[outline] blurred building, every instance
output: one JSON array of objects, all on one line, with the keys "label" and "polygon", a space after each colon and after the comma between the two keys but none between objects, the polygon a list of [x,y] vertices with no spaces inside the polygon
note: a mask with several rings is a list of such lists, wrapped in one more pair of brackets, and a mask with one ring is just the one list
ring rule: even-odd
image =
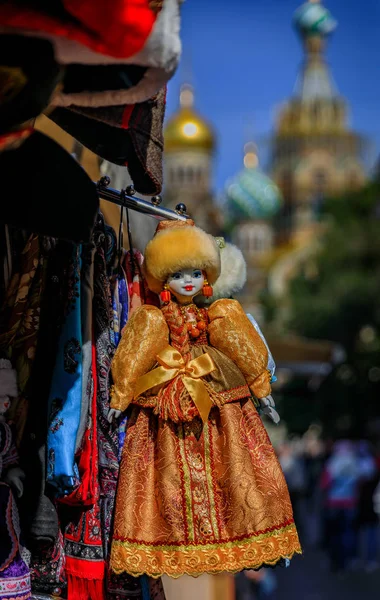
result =
[{"label": "blurred building", "polygon": [[334,196],[362,186],[366,178],[362,161],[363,149],[363,139],[351,130],[348,123],[348,104],[337,90],[324,56],[325,43],[328,36],[336,27],[336,23],[330,14],[317,0],[306,2],[294,14],[294,24],[302,42],[304,51],[304,59],[299,72],[293,96],[280,109],[275,127],[271,165],[271,175],[282,190],[284,201],[278,221],[278,233],[280,241],[288,239],[296,232],[304,231],[318,221],[318,215],[325,195]]},{"label": "blurred building", "polygon": [[223,227],[223,222],[221,213],[216,203],[212,190],[212,167],[215,148],[215,136],[211,126],[197,113],[194,107],[194,95],[191,87],[186,85],[181,89],[179,110],[168,120],[165,130],[164,183],[165,206],[173,208],[179,203],[184,203],[187,208],[187,212],[195,221],[197,225],[215,235],[221,235]]},{"label": "blurred building", "polygon": [[276,246],[276,234],[274,226],[274,219],[282,206],[282,195],[277,185],[259,169],[256,147],[252,142],[245,145],[244,167],[236,176],[227,181],[225,189],[225,206],[228,217],[227,227],[231,229],[231,239],[241,249],[247,264],[247,284],[239,296],[240,300],[247,312],[253,313],[258,321],[263,320],[260,304],[260,292],[266,287],[267,275],[262,263],[262,259],[271,254]]},{"label": "blurred building", "polygon": [[283,104],[278,113],[272,139],[269,169],[270,179],[257,168],[257,156],[253,146],[249,144],[244,159],[245,169],[227,183],[225,189],[226,211],[229,216],[232,239],[242,250],[248,263],[248,282],[240,299],[247,310],[254,311],[255,317],[262,320],[261,293],[268,287],[272,295],[285,301],[281,303],[282,317],[286,316],[286,294],[288,282],[304,262],[315,253],[319,243],[319,233],[325,228],[319,217],[326,198],[359,188],[365,184],[366,176],[363,159],[365,147],[364,140],[350,129],[348,122],[348,103],[339,95],[324,56],[324,50],[327,37],[336,28],[336,22],[318,0],[311,0],[301,6],[294,14],[294,24],[303,44],[304,58],[299,71],[293,96]]}]

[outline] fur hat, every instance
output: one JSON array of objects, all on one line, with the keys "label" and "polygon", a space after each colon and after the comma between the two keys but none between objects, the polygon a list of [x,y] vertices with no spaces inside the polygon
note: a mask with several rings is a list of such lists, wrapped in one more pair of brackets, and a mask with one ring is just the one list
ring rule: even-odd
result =
[{"label": "fur hat", "polygon": [[230,243],[225,242],[224,238],[215,238],[220,249],[221,265],[221,270],[220,275],[213,287],[213,296],[209,299],[199,295],[195,299],[195,303],[202,306],[207,305],[221,298],[229,298],[242,290],[246,282],[247,274],[246,263],[242,253],[238,247]]},{"label": "fur hat", "polygon": [[179,221],[161,221],[158,226],[154,237],[147,245],[145,252],[144,270],[149,289],[159,294],[169,275],[178,270],[189,268],[198,268],[205,271],[208,280],[211,285],[217,280],[220,273],[220,253],[216,242],[213,237],[194,225],[194,221],[189,220],[185,222]]}]

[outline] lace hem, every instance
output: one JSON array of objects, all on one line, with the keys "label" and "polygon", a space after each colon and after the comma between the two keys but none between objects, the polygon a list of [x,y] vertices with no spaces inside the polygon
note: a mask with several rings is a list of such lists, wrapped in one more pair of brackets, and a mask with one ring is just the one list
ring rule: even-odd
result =
[{"label": "lace hem", "polygon": [[188,575],[196,577],[204,573],[215,575],[224,572],[236,573],[246,569],[258,569],[264,565],[272,566],[284,559],[291,559],[295,553],[302,553],[294,523],[275,530],[248,537],[242,540],[203,545],[164,546],[143,544],[138,542],[131,542],[119,540],[113,540],[111,554],[111,568],[117,575],[124,571],[136,577],[145,574],[156,579],[165,574],[173,578],[177,578],[183,575]]}]

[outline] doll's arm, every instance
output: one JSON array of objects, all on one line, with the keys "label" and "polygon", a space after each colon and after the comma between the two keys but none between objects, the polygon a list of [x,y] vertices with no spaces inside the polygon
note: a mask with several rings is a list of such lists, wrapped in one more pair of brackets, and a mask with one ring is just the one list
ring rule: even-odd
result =
[{"label": "doll's arm", "polygon": [[269,397],[271,392],[270,379],[271,375],[267,368],[268,360],[268,351],[262,339],[249,320],[241,306],[236,300],[221,299],[213,303],[208,310],[210,322],[208,330],[211,345],[220,350],[226,355],[237,365],[244,376],[250,389],[257,399]]},{"label": "doll's arm", "polygon": [[124,329],[122,337],[112,362],[111,368],[114,385],[111,394],[111,410],[124,411],[132,401],[137,380],[154,366],[157,354],[169,345],[169,330],[160,308],[148,305],[143,305],[131,317]]}]

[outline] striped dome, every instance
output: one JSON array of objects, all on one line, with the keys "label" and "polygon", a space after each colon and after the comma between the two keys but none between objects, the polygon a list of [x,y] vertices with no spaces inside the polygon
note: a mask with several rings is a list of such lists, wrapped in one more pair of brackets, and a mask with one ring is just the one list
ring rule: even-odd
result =
[{"label": "striped dome", "polygon": [[263,219],[267,220],[273,218],[280,208],[282,201],[282,197],[281,192],[275,183],[267,176],[263,172],[256,168],[245,168],[234,178],[227,182],[225,190],[225,195],[227,203],[227,208],[230,220],[234,222],[247,219]]},{"label": "striped dome", "polygon": [[307,2],[297,9],[294,14],[294,24],[296,28],[303,36],[316,35],[326,36],[332,32],[336,27],[337,23],[333,18],[330,12],[318,2]]}]

